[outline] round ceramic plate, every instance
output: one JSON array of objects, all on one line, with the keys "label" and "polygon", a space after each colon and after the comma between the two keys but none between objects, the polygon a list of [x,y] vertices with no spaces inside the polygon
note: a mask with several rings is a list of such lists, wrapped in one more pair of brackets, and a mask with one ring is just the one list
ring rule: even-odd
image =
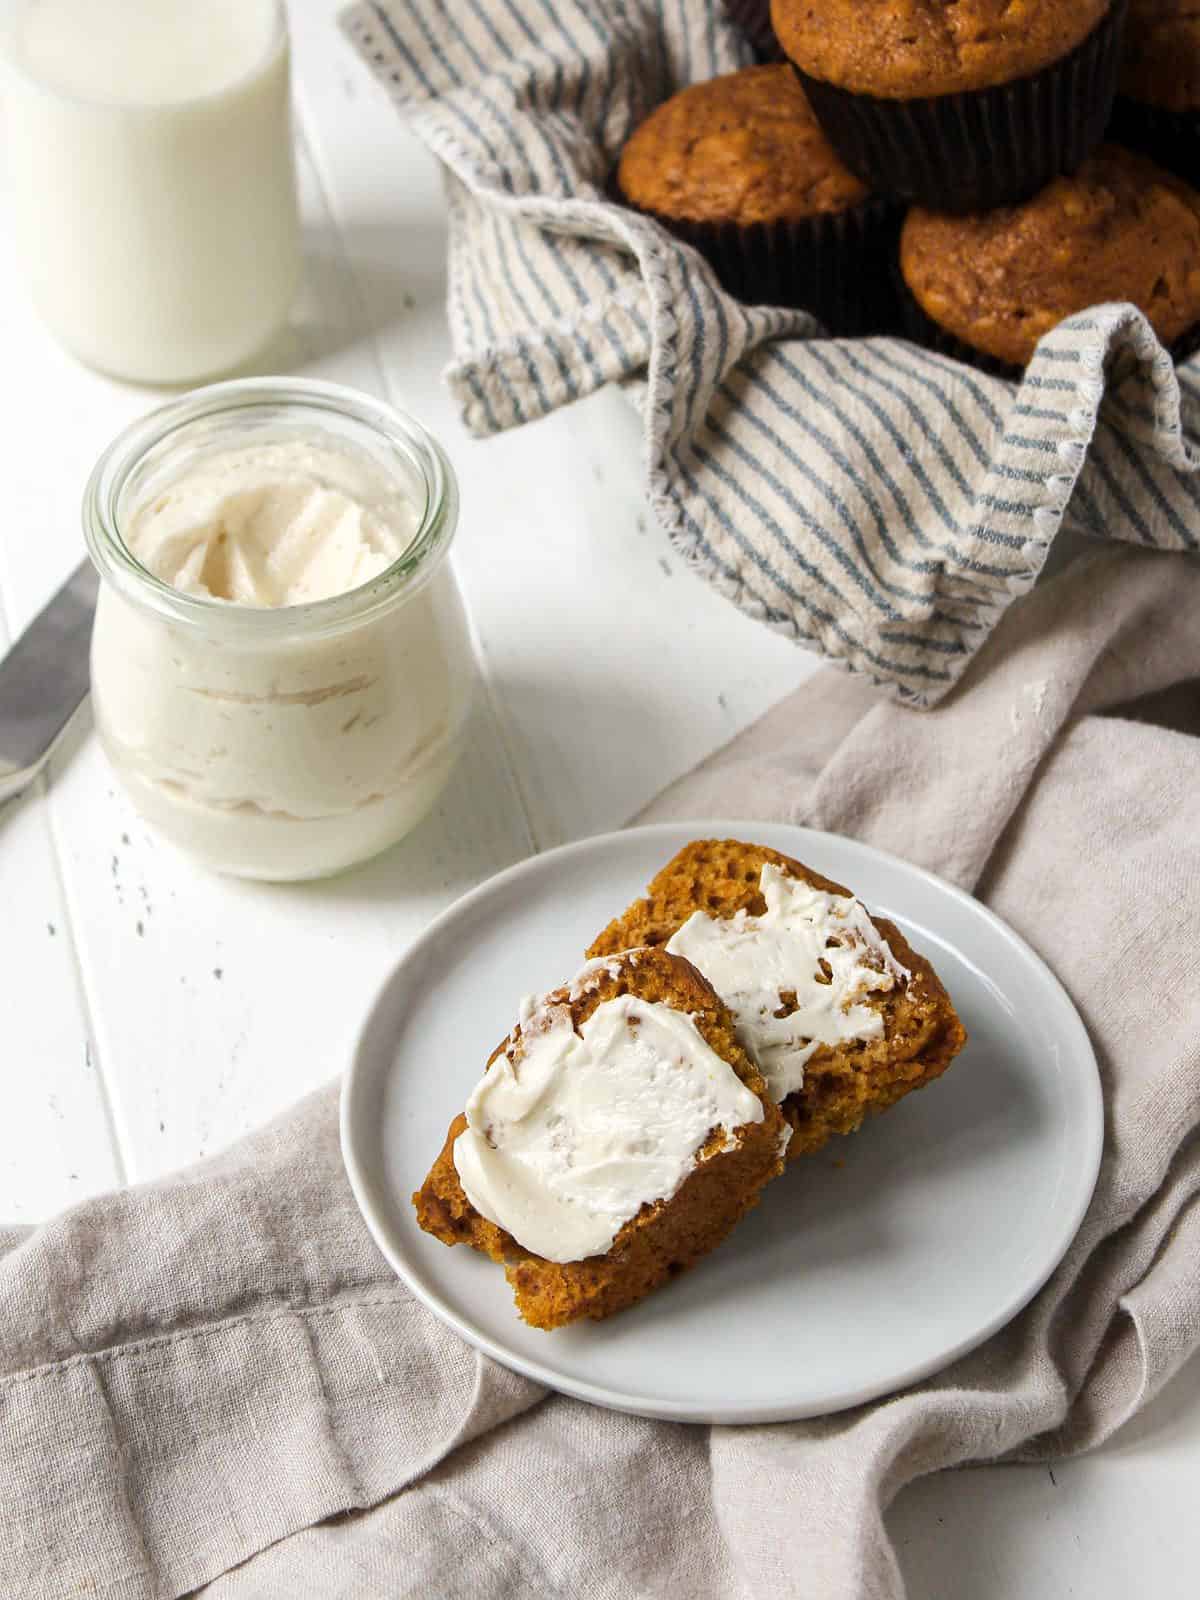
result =
[{"label": "round ceramic plate", "polygon": [[[1097,1174],[1102,1142],[1102,1100],[1094,1056],[1079,1016],[1059,983],[1026,944],[975,899],[919,869],[851,840],[786,825],[707,821],[653,826],[585,840],[531,859],[480,886],[446,911],[410,949],[380,994],[360,1036],[342,1091],[342,1144],[352,1186],[374,1238],[400,1277],[439,1318],[494,1359],[574,1397],[636,1413],[673,1420],[747,1422],[797,1419],[848,1407],[911,1384],[983,1341],[1027,1303],[1062,1258],[1086,1210]],[[685,842],[700,837],[741,837],[774,846],[854,890],[873,911],[893,919],[936,966],[964,1021],[971,1041],[944,1078],[784,1173],[726,1242],[689,1272],[612,1319],[546,1333],[519,1321],[502,1270],[466,1247],[449,1248],[418,1230],[411,1200],[524,994],[549,989],[573,975],[588,944]]]}]

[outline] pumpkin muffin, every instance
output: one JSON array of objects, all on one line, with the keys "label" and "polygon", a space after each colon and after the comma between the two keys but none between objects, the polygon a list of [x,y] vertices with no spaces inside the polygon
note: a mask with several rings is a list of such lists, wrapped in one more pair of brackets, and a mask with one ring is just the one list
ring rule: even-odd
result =
[{"label": "pumpkin muffin", "polygon": [[803,220],[815,215],[845,211],[867,199],[867,187],[843,166],[824,136],[795,77],[784,63],[751,67],[690,86],[660,105],[629,139],[621,155],[617,178],[623,195],[641,210],[681,221],[748,224]]},{"label": "pumpkin muffin", "polygon": [[[677,940],[714,953],[712,982],[722,991],[718,970],[731,971],[722,949],[721,927],[731,923],[735,942],[762,936],[747,920],[769,912],[768,896],[791,884],[811,892],[812,905],[800,911],[816,930],[823,976],[811,976],[795,960],[797,945],[769,949],[764,970],[795,972],[795,985],[746,997],[721,994],[739,1021],[739,1032],[793,1131],[786,1151],[789,1162],[823,1147],[832,1136],[855,1132],[868,1114],[880,1112],[943,1074],[966,1043],[966,1033],[931,963],[911,947],[897,927],[853,902],[853,916],[844,915],[852,892],[771,848],[735,840],[698,840],[686,846],[650,881],[645,898],[635,901],[599,935],[588,950],[590,958],[606,957],[633,944],[672,948]],[[852,948],[861,962],[844,985],[847,1000],[872,1026],[834,1029],[823,1043],[812,1037],[799,1085],[793,1088],[796,1070],[769,1064],[755,1055],[756,1041],[774,1056],[789,1015],[802,1015],[815,996],[836,997],[839,973],[828,964],[846,960]],[[694,918],[701,924],[697,935],[687,939]],[[836,902],[833,917],[826,896]]]},{"label": "pumpkin muffin", "polygon": [[1200,9],[1195,0],[1131,0],[1111,136],[1153,158],[1192,184],[1200,187]]},{"label": "pumpkin muffin", "polygon": [[1109,10],[1108,0],[916,0],[773,0],[774,27],[786,54],[808,74],[855,92],[891,99],[913,99],[980,89],[1025,78],[1069,54],[1097,25]]},{"label": "pumpkin muffin", "polygon": [[[551,1143],[526,1160],[511,1144],[511,1126],[489,1109],[476,1133],[496,1154],[501,1204],[513,1204],[512,1227],[531,1214],[543,1230],[565,1201],[546,1179],[557,1153],[560,1167],[586,1172],[567,1204],[577,1210],[581,1195],[604,1197],[614,1184],[613,1168],[628,1168],[640,1193],[655,1165],[654,1126],[642,1121],[628,1150],[619,1138],[623,1118],[646,1106],[655,1110],[655,1084],[643,1103],[627,1082],[628,1101],[609,1085],[614,1076],[611,1058],[594,1071],[579,1053],[568,1057],[557,1080],[538,1077],[537,1041],[557,1027],[570,1045],[586,1039],[590,1023],[612,1021],[601,1010],[631,998],[643,1008],[616,1020],[617,1031],[654,1039],[654,1024],[646,1008],[665,1008],[707,1057],[689,1064],[677,1046],[656,1058],[653,1044],[644,1059],[647,1078],[656,1071],[684,1089],[671,1098],[673,1120],[704,1093],[704,1081],[714,1069],[726,1078],[725,1098],[750,1114],[735,1127],[707,1126],[708,1110],[702,1111],[686,1174],[675,1191],[644,1202],[616,1228],[617,1218],[607,1218],[608,1249],[567,1260],[538,1253],[476,1207],[466,1193],[478,1168],[460,1150],[479,1090],[451,1123],[444,1145],[413,1201],[420,1227],[447,1245],[466,1244],[504,1266],[521,1318],[537,1328],[552,1329],[583,1319],[601,1320],[635,1303],[719,1245],[782,1169],[789,1129],[736,1036],[733,1019],[708,982],[685,960],[661,950],[630,951],[585,968],[572,983],[522,1008],[522,1020],[491,1055],[482,1088],[496,1072],[513,1086],[527,1118],[544,1113]],[[584,1074],[574,1091],[564,1080]]]},{"label": "pumpkin muffin", "polygon": [[860,333],[882,314],[878,298],[888,290],[887,258],[895,243],[896,210],[870,196],[867,187],[844,166],[826,139],[792,70],[783,62],[748,68],[690,86],[660,105],[635,131],[621,153],[616,180],[620,197],[701,251],[728,292],[747,302],[780,304],[810,310],[834,333]]},{"label": "pumpkin muffin", "polygon": [[825,130],[846,164],[877,191],[954,211],[979,210],[1024,199],[1062,172],[1074,170],[1101,141],[1113,101],[1125,0],[902,0],[772,0],[772,21],[782,49],[799,74]]},{"label": "pumpkin muffin", "polygon": [[1039,340],[1063,319],[1098,303],[1130,301],[1144,312],[1162,343],[1180,356],[1188,351],[1200,322],[1200,193],[1141,156],[1106,144],[1073,176],[1058,179],[1025,205],[958,219],[915,207],[902,231],[900,266],[915,316],[909,326],[914,338],[1013,376],[1030,361]]}]

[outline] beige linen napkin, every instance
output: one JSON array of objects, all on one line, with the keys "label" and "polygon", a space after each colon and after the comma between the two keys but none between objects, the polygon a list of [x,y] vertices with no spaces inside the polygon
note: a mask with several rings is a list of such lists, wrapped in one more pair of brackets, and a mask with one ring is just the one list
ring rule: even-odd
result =
[{"label": "beige linen napkin", "polygon": [[933,713],[916,713],[837,673],[823,674],[657,802],[647,815],[781,817],[857,834],[970,885],[1040,950],[1075,997],[1097,1047],[1107,1107],[1106,1152],[1095,1199],[1068,1257],[1028,1310],[981,1349],[909,1392],[825,1420],[739,1429],[653,1424],[550,1395],[473,1353],[408,1297],[370,1245],[341,1172],[332,1086],[224,1156],[164,1182],[86,1204],[33,1232],[0,1234],[0,1594],[7,1600],[78,1594],[144,1600],[202,1589],[213,1600],[295,1596],[546,1597],[749,1596],[895,1599],[903,1587],[882,1514],[905,1481],[959,1462],[1052,1456],[1097,1444],[1154,1394],[1200,1341],[1200,1059],[1196,1021],[1200,1010],[1200,565],[1183,556],[1108,549],[1085,559],[1010,610],[957,690]]}]

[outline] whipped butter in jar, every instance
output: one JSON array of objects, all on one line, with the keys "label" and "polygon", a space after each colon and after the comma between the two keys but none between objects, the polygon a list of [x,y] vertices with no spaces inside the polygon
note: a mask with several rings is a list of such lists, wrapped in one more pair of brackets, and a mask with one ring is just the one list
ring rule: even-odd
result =
[{"label": "whipped butter in jar", "polygon": [[103,578],[92,644],[92,697],[96,727],[106,752],[140,812],[172,841],[218,871],[281,881],[325,875],[370,857],[406,834],[433,806],[460,749],[473,678],[472,652],[461,600],[445,559],[456,526],[458,503],[454,472],[436,441],[414,420],[351,391],[305,380],[246,380],[200,390],[160,409],[122,434],[99,461],[85,493],[84,525],[90,553]]}]

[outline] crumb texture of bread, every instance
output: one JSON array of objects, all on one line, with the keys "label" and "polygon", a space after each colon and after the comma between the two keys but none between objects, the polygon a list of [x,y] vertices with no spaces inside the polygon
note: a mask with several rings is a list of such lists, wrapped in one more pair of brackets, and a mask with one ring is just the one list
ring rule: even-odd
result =
[{"label": "crumb texture of bread", "polygon": [[[673,1196],[647,1205],[621,1227],[608,1253],[574,1262],[551,1262],[523,1248],[510,1234],[477,1212],[463,1190],[454,1161],[454,1143],[468,1124],[461,1113],[452,1122],[442,1149],[413,1201],[421,1228],[448,1245],[466,1244],[504,1266],[521,1317],[536,1328],[551,1329],[582,1319],[599,1320],[632,1305],[713,1250],[758,1200],[764,1185],[782,1170],[781,1144],[787,1124],[768,1096],[765,1082],[739,1044],[732,1017],[706,981],[687,961],[658,949],[622,951],[616,959],[545,997],[544,1005],[569,1005],[576,1032],[600,1004],[625,993],[690,1014],[703,1038],[763,1104],[764,1118],[732,1130],[713,1130],[698,1153],[697,1164]],[[513,1033],[495,1049],[488,1064],[515,1041],[519,1052],[519,1036]]]},{"label": "crumb texture of bread", "polygon": [[[890,992],[869,996],[866,1002],[883,1013],[884,1037],[820,1047],[806,1065],[803,1087],[783,1101],[782,1112],[794,1131],[786,1154],[789,1161],[821,1149],[833,1135],[857,1131],[867,1114],[880,1111],[943,1074],[966,1042],[966,1033],[946,992],[928,960],[912,948],[897,927],[886,919],[872,918],[899,963],[911,973],[910,981]],[[587,952],[589,957],[609,956],[632,946],[662,947],[696,910],[721,920],[743,911],[758,917],[766,910],[759,886],[763,865],[769,864],[827,894],[850,897],[853,891],[824,877],[791,858],[767,847],[733,840],[698,840],[684,847],[653,879],[644,898],[634,902],[599,935]]]}]

